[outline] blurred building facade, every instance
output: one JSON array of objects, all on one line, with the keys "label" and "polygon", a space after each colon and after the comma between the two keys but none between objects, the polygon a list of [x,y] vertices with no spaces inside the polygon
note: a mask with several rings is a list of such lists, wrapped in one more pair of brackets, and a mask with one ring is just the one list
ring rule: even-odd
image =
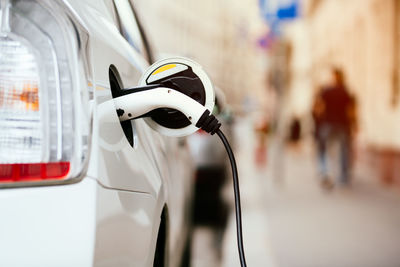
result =
[{"label": "blurred building facade", "polygon": [[399,38],[400,30],[400,0],[356,0],[348,1],[326,0],[311,0],[306,2],[306,22],[309,26],[309,35],[311,54],[311,67],[312,81],[315,89],[321,80],[321,70],[334,66],[338,66],[344,70],[350,90],[356,95],[359,106],[360,137],[362,143],[381,148],[394,148],[400,150],[400,107],[399,90],[400,60],[399,56],[400,44]]},{"label": "blurred building facade", "polygon": [[257,106],[264,106],[266,82],[265,70],[267,57],[265,51],[257,47],[257,39],[265,30],[265,25],[259,14],[258,4],[256,0],[248,1],[245,5],[239,0],[205,0],[201,1],[191,0],[135,0],[134,3],[140,14],[147,14],[141,18],[150,38],[156,46],[154,47],[156,51],[165,55],[173,56],[177,55],[191,58],[199,62],[209,74],[215,85],[224,90],[228,102],[237,111],[241,110],[243,102],[249,97],[257,102]]},{"label": "blurred building facade", "polygon": [[292,114],[309,114],[314,96],[321,86],[327,82],[329,71],[333,66],[343,69],[349,89],[357,99],[358,105],[359,127],[357,145],[362,155],[367,155],[372,164],[378,172],[378,176],[389,182],[397,181],[400,185],[400,172],[395,168],[400,162],[400,98],[399,94],[400,60],[400,0],[355,0],[349,1],[327,0],[303,0],[303,18],[290,24],[284,28],[284,39],[292,46],[291,58],[288,64],[290,79],[286,98]]},{"label": "blurred building facade", "polygon": [[[355,0],[349,1],[327,0],[303,0],[301,18],[282,25],[282,34],[272,46],[261,48],[258,44],[259,39],[269,30],[260,15],[259,1],[253,0],[245,2],[238,0],[133,0],[146,30],[158,53],[171,56],[177,55],[190,57],[199,62],[209,74],[215,85],[224,91],[228,102],[237,111],[242,111],[248,106],[261,110],[268,110],[278,97],[278,120],[287,125],[293,117],[307,117],[311,108],[313,97],[321,85],[326,82],[326,74],[332,66],[339,67],[344,70],[350,91],[356,96],[358,103],[359,127],[359,147],[390,156],[379,157],[380,161],[386,158],[384,165],[388,165],[392,176],[396,157],[400,158],[400,81],[400,0]],[[311,122],[309,116],[305,124]]]}]

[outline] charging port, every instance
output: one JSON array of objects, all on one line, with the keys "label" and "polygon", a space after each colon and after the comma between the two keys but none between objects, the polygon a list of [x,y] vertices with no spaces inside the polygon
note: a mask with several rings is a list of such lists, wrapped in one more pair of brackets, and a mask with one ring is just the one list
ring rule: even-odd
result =
[{"label": "charging port", "polygon": [[[114,65],[110,65],[109,70],[109,76],[110,86],[113,99],[119,96],[120,96],[120,92],[123,87],[123,84],[118,71],[116,67]],[[129,143],[133,148],[134,145],[134,136],[132,124],[132,121],[121,121],[121,126],[127,139]],[[117,114],[119,112],[123,112],[125,111],[119,110],[117,110]]]}]

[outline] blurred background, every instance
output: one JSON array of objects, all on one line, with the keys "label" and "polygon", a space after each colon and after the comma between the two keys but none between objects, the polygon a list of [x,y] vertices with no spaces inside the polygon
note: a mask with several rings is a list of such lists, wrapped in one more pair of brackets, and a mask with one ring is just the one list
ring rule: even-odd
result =
[{"label": "blurred background", "polygon": [[[400,0],[142,0],[135,0],[144,27],[153,43],[159,46],[152,48],[164,56],[182,55],[198,61],[210,76],[217,88],[218,114],[225,122],[225,129],[233,141],[239,169],[241,187],[245,249],[249,266],[380,266],[400,266],[400,106],[399,102],[400,50]],[[225,160],[216,147],[220,146],[218,140],[208,141],[199,133],[188,139],[197,163],[194,227],[191,254],[191,266],[239,266],[236,243],[231,175]]]}]

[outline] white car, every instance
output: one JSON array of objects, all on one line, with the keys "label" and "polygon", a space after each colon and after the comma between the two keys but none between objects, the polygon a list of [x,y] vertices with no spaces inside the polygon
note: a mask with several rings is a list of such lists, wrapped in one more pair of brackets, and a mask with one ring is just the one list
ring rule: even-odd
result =
[{"label": "white car", "polygon": [[184,139],[163,137],[148,126],[143,119],[120,123],[116,111],[111,120],[103,121],[99,115],[99,105],[112,99],[112,84],[117,70],[126,88],[136,86],[153,57],[130,0],[1,0],[0,51],[0,266],[179,266],[187,243],[193,175],[192,165]]}]

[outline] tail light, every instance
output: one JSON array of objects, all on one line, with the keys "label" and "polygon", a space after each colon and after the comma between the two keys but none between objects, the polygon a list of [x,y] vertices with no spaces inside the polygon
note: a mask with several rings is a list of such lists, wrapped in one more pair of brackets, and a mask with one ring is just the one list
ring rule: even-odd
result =
[{"label": "tail light", "polygon": [[64,8],[52,0],[2,0],[0,8],[1,15],[0,36],[0,185],[68,179],[79,176],[83,169],[87,151],[89,128],[89,121],[87,82],[87,71],[84,64],[85,58],[79,31]]}]

